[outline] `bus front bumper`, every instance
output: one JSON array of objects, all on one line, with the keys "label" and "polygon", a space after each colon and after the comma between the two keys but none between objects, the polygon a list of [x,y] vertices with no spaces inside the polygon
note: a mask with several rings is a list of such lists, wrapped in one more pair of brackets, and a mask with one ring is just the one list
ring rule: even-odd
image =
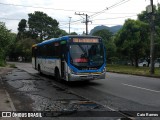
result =
[{"label": "bus front bumper", "polygon": [[105,79],[106,77],[106,72],[99,74],[92,74],[94,73],[88,74],[90,73],[86,74],[70,74],[72,73],[68,74],[68,80],[71,81],[79,81],[92,80]]}]

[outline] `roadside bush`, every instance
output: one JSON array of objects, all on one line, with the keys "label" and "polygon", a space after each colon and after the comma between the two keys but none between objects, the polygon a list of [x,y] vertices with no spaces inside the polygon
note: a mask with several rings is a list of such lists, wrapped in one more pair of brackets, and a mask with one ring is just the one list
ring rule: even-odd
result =
[{"label": "roadside bush", "polygon": [[5,67],[6,66],[6,62],[5,61],[0,59],[0,67]]}]

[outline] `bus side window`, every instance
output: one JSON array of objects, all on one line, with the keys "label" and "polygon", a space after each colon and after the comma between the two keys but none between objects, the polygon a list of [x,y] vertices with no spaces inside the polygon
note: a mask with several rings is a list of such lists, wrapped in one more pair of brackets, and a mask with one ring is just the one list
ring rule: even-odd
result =
[{"label": "bus side window", "polygon": [[47,48],[45,44],[42,49],[42,57],[46,57],[47,56],[47,52],[46,48]]},{"label": "bus side window", "polygon": [[54,57],[55,56],[55,52],[54,45],[52,44],[50,44],[50,49],[51,57]]},{"label": "bus side window", "polygon": [[55,57],[60,58],[60,44],[58,42],[54,44]]},{"label": "bus side window", "polygon": [[38,56],[41,57],[42,57],[42,46],[39,46],[38,49]]},{"label": "bus side window", "polygon": [[52,57],[51,53],[52,54],[51,46],[52,48],[51,44],[47,44],[46,47],[46,54],[48,58]]}]

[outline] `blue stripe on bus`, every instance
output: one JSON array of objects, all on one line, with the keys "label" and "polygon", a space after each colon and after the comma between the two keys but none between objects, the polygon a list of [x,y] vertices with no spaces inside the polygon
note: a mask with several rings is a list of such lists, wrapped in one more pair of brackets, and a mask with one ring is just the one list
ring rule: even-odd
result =
[{"label": "blue stripe on bus", "polygon": [[107,64],[104,64],[101,66],[102,67],[96,70],[79,70],[70,64],[69,63],[69,67],[76,73],[84,73],[89,72],[87,73],[98,72],[102,72],[104,68],[106,65]]},{"label": "blue stripe on bus", "polygon": [[47,44],[54,42],[57,42],[63,40],[68,41],[69,40],[69,36],[63,36],[65,37],[57,38],[53,38],[49,40],[42,42],[37,44],[37,46],[41,46]]}]

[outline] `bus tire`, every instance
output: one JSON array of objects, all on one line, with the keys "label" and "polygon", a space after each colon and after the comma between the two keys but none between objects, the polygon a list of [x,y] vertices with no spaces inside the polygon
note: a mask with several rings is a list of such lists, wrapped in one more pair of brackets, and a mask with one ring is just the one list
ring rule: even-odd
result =
[{"label": "bus tire", "polygon": [[38,66],[38,71],[40,75],[42,75],[41,68],[39,64]]},{"label": "bus tire", "polygon": [[60,73],[59,72],[58,68],[56,68],[55,71],[55,80],[57,81],[61,81]]}]

